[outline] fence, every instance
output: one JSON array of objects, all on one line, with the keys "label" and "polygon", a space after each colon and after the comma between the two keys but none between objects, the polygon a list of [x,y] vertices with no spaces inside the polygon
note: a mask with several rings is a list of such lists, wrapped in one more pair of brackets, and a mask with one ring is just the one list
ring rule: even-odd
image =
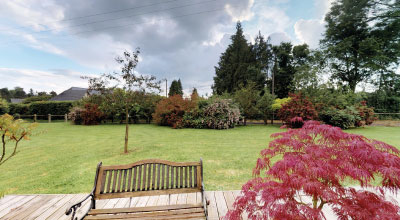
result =
[{"label": "fence", "polygon": [[400,113],[375,113],[375,115],[377,115],[379,120],[392,120],[392,119],[396,120],[400,119]]},{"label": "fence", "polygon": [[54,115],[50,114],[46,115],[40,115],[34,114],[32,115],[20,115],[17,117],[22,118],[32,118],[33,116],[33,121],[36,122],[38,121],[38,117],[42,117],[43,118],[47,117],[48,124],[52,122],[52,118],[57,117],[63,117],[65,122],[68,122],[68,116],[67,114],[61,115]]}]

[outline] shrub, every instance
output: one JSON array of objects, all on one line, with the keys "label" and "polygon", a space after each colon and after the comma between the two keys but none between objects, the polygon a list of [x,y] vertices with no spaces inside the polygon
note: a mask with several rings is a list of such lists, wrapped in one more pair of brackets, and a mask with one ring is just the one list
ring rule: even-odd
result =
[{"label": "shrub", "polygon": [[84,110],[84,109],[78,106],[76,106],[72,108],[68,115],[69,121],[70,119],[72,123],[76,125],[81,125],[83,122],[82,113]]},{"label": "shrub", "polygon": [[29,106],[29,114],[45,115],[49,114],[56,115],[61,115],[68,114],[70,109],[73,105],[72,101],[42,101],[38,102],[32,102]]},{"label": "shrub", "polygon": [[290,97],[281,99],[279,98],[275,99],[273,104],[272,105],[272,110],[276,111],[282,108],[282,106],[290,101],[292,99]]},{"label": "shrub", "polygon": [[358,124],[361,126],[364,124],[369,125],[371,124],[377,119],[374,113],[374,109],[369,107],[366,105],[366,101],[362,101],[357,107],[357,108],[359,115],[359,116],[363,122],[363,123],[361,122]]},{"label": "shrub", "polygon": [[[397,148],[379,141],[368,139],[364,136],[345,133],[339,128],[328,125],[322,125],[315,121],[307,121],[301,129],[290,129],[285,132],[274,134],[275,140],[271,141],[268,148],[261,151],[261,155],[253,172],[256,177],[245,184],[242,188],[241,194],[234,203],[234,209],[228,212],[226,219],[241,219],[242,213],[247,212],[249,219],[325,219],[323,211],[324,206],[330,206],[335,214],[341,219],[399,219],[400,207],[385,200],[385,189],[397,192],[400,188],[400,152]],[[352,187],[343,187],[344,180],[351,180],[357,182],[363,187],[371,186],[373,181],[378,181],[378,194],[363,189],[359,190]],[[260,177],[262,171],[265,177]],[[377,175],[380,179],[374,179]]]},{"label": "shrub", "polygon": [[85,104],[85,108],[84,109],[81,113],[81,115],[83,122],[84,125],[97,125],[101,123],[101,122],[104,118],[104,114],[98,109],[98,105],[96,104]]},{"label": "shrub", "polygon": [[169,97],[162,100],[157,104],[155,112],[153,115],[155,122],[161,125],[170,126],[174,128],[183,128],[183,117],[185,112],[189,112],[195,109],[197,105],[197,103],[190,101],[192,100],[185,99],[180,95],[175,95]]},{"label": "shrub", "polygon": [[204,108],[204,112],[203,114],[205,122],[208,128],[215,129],[224,129],[233,128],[239,121],[240,116],[240,112],[239,108],[229,103],[229,100],[219,99],[215,99],[215,100]]},{"label": "shrub", "polygon": [[344,129],[347,129],[353,126],[358,127],[365,125],[370,125],[377,118],[374,116],[374,112],[372,108],[367,107],[365,102],[361,102],[361,104],[357,106],[351,106],[341,110],[332,107],[324,110],[320,113],[320,118],[324,123]]},{"label": "shrub", "polygon": [[291,120],[296,117],[301,117],[303,121],[318,119],[318,114],[313,104],[309,99],[301,94],[290,94],[290,101],[289,101],[280,108],[277,115],[285,124],[286,125],[290,127],[291,123]]},{"label": "shrub", "polygon": [[343,129],[347,129],[351,127],[351,126],[355,126],[356,122],[360,120],[357,113],[354,108],[348,108],[344,110],[340,110],[335,108],[330,108],[325,110],[320,113],[320,119],[325,123],[332,126],[339,127]]},{"label": "shrub", "polygon": [[5,114],[9,112],[9,107],[8,102],[4,99],[0,98],[0,115],[1,115]]}]

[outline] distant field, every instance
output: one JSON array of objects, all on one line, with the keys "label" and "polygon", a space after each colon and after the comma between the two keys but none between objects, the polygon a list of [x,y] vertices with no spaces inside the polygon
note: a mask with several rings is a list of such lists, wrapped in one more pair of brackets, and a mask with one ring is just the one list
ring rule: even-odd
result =
[{"label": "distant field", "polygon": [[[154,125],[130,125],[130,131],[129,154],[123,155],[124,125],[76,126],[60,122],[51,124],[43,123],[38,128],[46,132],[38,136],[33,137],[31,141],[26,141],[21,144],[20,153],[0,167],[0,192],[4,191],[8,194],[43,193],[73,193],[88,192],[92,189],[96,165],[100,160],[106,165],[130,163],[139,160],[151,158],[157,158],[174,161],[198,161],[202,156],[205,168],[204,172],[205,186],[207,190],[226,190],[239,189],[251,176],[252,170],[260,151],[268,145],[272,133],[281,131],[278,126],[251,125],[228,130],[210,130],[182,129],[178,130]],[[371,138],[381,140],[400,148],[400,127],[368,127],[364,128],[351,129],[347,132],[361,134]]]}]

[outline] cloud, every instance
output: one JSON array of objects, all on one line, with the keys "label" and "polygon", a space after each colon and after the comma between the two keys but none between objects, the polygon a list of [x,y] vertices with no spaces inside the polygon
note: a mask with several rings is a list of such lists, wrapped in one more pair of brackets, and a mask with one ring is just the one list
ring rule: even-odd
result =
[{"label": "cloud", "polygon": [[322,35],[325,30],[325,24],[324,19],[325,15],[329,12],[330,7],[334,0],[315,0],[315,7],[319,18],[315,19],[310,19],[306,20],[302,19],[298,20],[294,25],[295,33],[296,37],[299,41],[303,43],[307,43],[312,48],[317,48],[321,39],[322,39],[323,35]]},{"label": "cloud", "polygon": [[[0,1],[0,18],[7,19],[10,28],[22,25],[28,27],[6,35],[24,40],[24,45],[46,52],[59,55],[85,68],[93,69],[99,73],[110,72],[119,68],[114,58],[125,50],[132,50],[137,47],[141,48],[140,62],[137,69],[139,73],[156,75],[158,79],[168,78],[169,82],[175,79],[181,78],[185,91],[189,92],[193,87],[197,88],[200,94],[210,93],[215,72],[214,67],[218,63],[220,55],[230,42],[230,36],[234,33],[236,20],[242,20],[246,37],[250,40],[261,30],[262,34],[269,36],[276,45],[282,41],[290,41],[292,37],[286,31],[294,26],[290,18],[280,6],[287,3],[287,0],[273,1],[251,0],[219,0],[215,1],[185,0],[167,1],[119,0],[117,5],[115,1],[103,0],[89,0],[85,1],[77,0],[62,1],[50,0],[18,0],[16,1]],[[72,78],[67,72],[81,72],[81,69],[58,71],[48,70],[44,72],[58,75],[53,77],[48,76],[44,82],[48,82],[45,87],[51,90],[59,87],[50,88],[50,82],[63,89],[75,83],[82,85],[80,79]],[[37,86],[40,81],[21,75],[21,71],[37,74],[36,70],[15,70],[23,79],[12,78],[15,82],[9,85],[28,83],[22,87]],[[8,82],[12,82],[11,76],[7,76]],[[115,13],[101,13],[120,10]],[[66,87],[64,82],[71,82]],[[42,31],[39,33],[32,33],[32,31]],[[58,70],[66,67],[58,66]],[[3,70],[0,74],[8,74]],[[64,79],[62,74],[67,74]],[[303,32],[303,38],[307,39]],[[88,16],[93,14],[98,16]]]},{"label": "cloud", "polygon": [[27,90],[31,88],[35,91],[54,91],[59,93],[73,86],[78,87],[87,87],[87,80],[80,79],[81,73],[68,70],[61,70],[63,69],[44,71],[40,70],[24,69],[4,68],[0,68],[0,74],[2,78],[1,84],[10,88],[18,86],[24,88]]},{"label": "cloud", "polygon": [[278,45],[283,42],[291,42],[291,38],[284,32],[276,32],[269,35],[271,41],[270,41],[272,45]]},{"label": "cloud", "polygon": [[306,20],[300,19],[302,20],[297,21],[294,26],[296,36],[302,43],[306,43],[312,48],[317,48],[319,44],[319,42],[322,37],[322,33],[325,31],[324,24],[321,20],[314,19]]}]

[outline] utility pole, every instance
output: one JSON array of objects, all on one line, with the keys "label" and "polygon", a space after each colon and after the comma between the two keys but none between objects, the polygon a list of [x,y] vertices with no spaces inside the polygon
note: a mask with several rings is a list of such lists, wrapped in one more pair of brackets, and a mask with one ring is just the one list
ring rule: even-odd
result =
[{"label": "utility pole", "polygon": [[165,81],[165,92],[167,99],[168,97],[168,87],[167,78],[162,79]]}]

